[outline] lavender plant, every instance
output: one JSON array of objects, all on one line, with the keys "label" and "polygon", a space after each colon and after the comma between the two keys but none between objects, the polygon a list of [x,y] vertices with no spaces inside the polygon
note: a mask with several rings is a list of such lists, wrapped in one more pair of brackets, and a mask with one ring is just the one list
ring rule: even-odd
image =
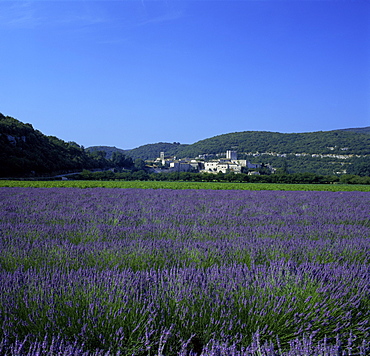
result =
[{"label": "lavender plant", "polygon": [[366,355],[370,350],[370,289],[369,238],[370,227],[368,210],[370,195],[364,192],[299,192],[259,191],[161,190],[116,189],[0,188],[0,282],[0,353],[11,355],[55,354],[68,355],[288,355]]}]

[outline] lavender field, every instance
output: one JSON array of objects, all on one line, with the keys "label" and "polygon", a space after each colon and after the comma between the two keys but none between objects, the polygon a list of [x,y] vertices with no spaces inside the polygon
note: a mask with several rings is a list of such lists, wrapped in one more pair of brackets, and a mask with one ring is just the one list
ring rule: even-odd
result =
[{"label": "lavender field", "polygon": [[86,355],[282,355],[287,356],[370,355],[370,192],[353,192],[201,190],[78,188],[15,188],[0,188],[0,355]]}]

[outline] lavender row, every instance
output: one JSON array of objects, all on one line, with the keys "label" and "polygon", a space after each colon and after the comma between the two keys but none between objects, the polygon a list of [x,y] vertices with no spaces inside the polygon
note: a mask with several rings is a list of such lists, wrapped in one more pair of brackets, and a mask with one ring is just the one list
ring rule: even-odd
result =
[{"label": "lavender row", "polygon": [[176,354],[189,339],[201,349],[213,339],[228,346],[235,345],[235,350],[248,349],[253,342],[253,337],[258,333],[261,344],[278,339],[284,349],[292,341],[306,334],[315,342],[329,338],[335,343],[334,336],[353,337],[357,348],[369,339],[370,266],[306,264],[297,265],[280,261],[266,266],[260,265],[251,267],[236,265],[204,269],[194,268],[143,271],[80,269],[76,271],[58,269],[26,270],[20,269],[14,272],[2,272],[0,278],[3,282],[0,291],[1,319],[2,338],[13,342],[18,339],[26,338],[42,340],[49,335],[62,335],[71,343],[76,342],[90,350],[100,349],[127,354],[149,354],[150,350],[159,348],[164,334],[167,338],[163,343],[166,354]]},{"label": "lavender row", "polygon": [[[366,356],[370,350],[370,341],[364,340],[358,350],[359,352],[353,353],[353,340],[351,335],[344,343],[337,337],[335,344],[329,344],[326,338],[320,342],[316,343],[310,338],[305,337],[301,339],[292,340],[289,344],[289,350],[283,351],[278,345],[277,349],[272,342],[261,345],[258,332],[253,336],[253,342],[249,347],[239,350],[234,346],[225,345],[215,340],[211,340],[202,348],[201,356],[336,356],[340,355],[345,356],[349,355]],[[123,354],[119,352],[113,352],[102,350],[96,350],[92,352],[85,351],[83,345],[79,345],[75,342],[71,343],[58,336],[54,336],[50,338],[46,336],[43,341],[37,341],[32,343],[30,347],[24,346],[30,343],[28,339],[17,340],[11,344],[4,340],[0,341],[0,353],[6,356],[78,356],[116,356]],[[189,350],[191,339],[182,345],[181,350],[177,355],[180,356],[186,356],[197,355]],[[165,343],[161,343],[158,347],[154,354],[157,356],[164,356],[163,351]]]},{"label": "lavender row", "polygon": [[[351,262],[368,264],[370,257],[369,239],[364,237],[357,237],[342,239],[323,238],[322,240],[294,239],[237,237],[230,239],[199,241],[195,239],[177,240],[162,238],[143,238],[134,236],[130,237],[119,238],[115,241],[90,241],[76,244],[56,237],[51,237],[44,240],[40,237],[35,241],[8,236],[2,239],[1,244],[0,267],[7,271],[13,271],[21,265],[25,268],[39,268],[47,266],[59,268],[77,269],[87,267],[94,267],[99,269],[120,268],[130,268],[134,270],[159,269],[173,267],[208,267],[214,265],[225,265],[237,262],[250,266],[254,264],[266,264],[283,259],[300,263],[310,262],[331,263],[346,263]],[[86,239],[83,235],[77,239]],[[15,225],[16,229],[20,227]]]},{"label": "lavender row", "polygon": [[[370,351],[370,340],[363,340],[361,345],[354,352],[353,341],[351,336],[343,342],[338,336],[334,345],[325,338],[321,341],[316,343],[310,338],[305,337],[293,340],[289,344],[289,349],[282,350],[277,339],[277,347],[271,342],[267,342],[261,345],[258,338],[257,332],[253,342],[249,347],[239,349],[234,345],[231,346],[212,339],[203,347],[201,353],[192,351],[191,346],[191,338],[183,344],[180,351],[175,354],[179,356],[192,356],[196,355],[205,356],[339,356],[367,356]],[[113,356],[129,355],[118,352],[103,350],[86,351],[83,344],[81,346],[76,342],[71,343],[58,336],[54,336],[48,337],[46,335],[43,341],[37,341],[30,343],[29,337],[10,343],[4,339],[0,341],[0,353],[5,356],[95,356]],[[167,341],[160,343],[157,350],[152,353],[145,353],[145,355],[166,356],[163,350]]]}]

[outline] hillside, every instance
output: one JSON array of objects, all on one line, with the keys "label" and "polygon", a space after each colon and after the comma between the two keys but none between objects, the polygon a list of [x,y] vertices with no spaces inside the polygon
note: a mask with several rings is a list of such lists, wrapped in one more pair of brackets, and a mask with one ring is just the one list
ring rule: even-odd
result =
[{"label": "hillside", "polygon": [[351,128],[343,129],[340,131],[349,131],[362,134],[370,134],[370,126],[366,127],[360,128]]},{"label": "hillside", "polygon": [[[175,143],[167,143],[159,142],[161,143],[150,144],[144,145],[134,149],[125,152],[134,159],[140,158],[146,160],[152,160],[160,156],[160,152],[164,152],[166,156],[178,156],[179,152],[180,152],[187,147],[193,145],[182,144],[174,142]],[[185,156],[180,156],[183,157]]]},{"label": "hillside", "polygon": [[204,154],[222,154],[231,149],[238,151],[238,158],[245,159],[255,163],[270,163],[276,168],[285,169],[292,173],[310,172],[320,174],[350,173],[354,174],[367,175],[370,170],[370,131],[368,127],[364,128],[314,132],[310,133],[284,133],[260,131],[250,131],[229,133],[202,140],[189,145],[162,143],[145,145],[125,152],[134,159],[138,158],[145,159],[154,159],[158,157],[160,152],[164,152],[166,156],[175,156],[179,158],[194,158]]},{"label": "hillside", "polygon": [[125,154],[127,153],[127,150],[122,150],[124,149],[117,148],[114,146],[91,146],[87,148],[86,147],[86,151],[90,153],[99,152],[104,152],[105,154],[105,158],[107,159],[111,159],[113,155],[114,152]]},{"label": "hillside", "polygon": [[47,175],[64,172],[75,171],[85,168],[91,169],[100,167],[106,163],[105,161],[100,158],[91,156],[86,151],[75,142],[66,142],[53,136],[47,136],[36,130],[28,123],[23,123],[18,120],[0,113],[0,177],[35,176]]},{"label": "hillside", "polygon": [[[308,133],[284,133],[260,131],[250,131],[230,133],[217,136],[203,140],[197,142],[189,145],[162,143],[144,145],[134,149],[125,152],[133,158],[154,159],[159,156],[159,152],[164,151],[166,155],[172,156],[175,155],[180,158],[189,157],[196,157],[202,154],[218,154],[225,153],[226,150],[233,149],[237,150],[239,154],[244,154],[260,152],[267,152],[286,153],[329,154],[366,155],[370,154],[370,135],[353,131],[362,129],[349,129],[345,130],[324,131]],[[362,132],[368,132],[364,130]]]},{"label": "hillside", "polygon": [[344,151],[348,154],[370,154],[370,135],[360,134],[354,132],[337,130],[335,131],[305,133],[281,133],[275,132],[253,131],[240,132],[225,134],[197,142],[181,150],[178,154],[182,156],[193,156],[204,153],[221,153],[233,147],[240,153],[261,152],[294,153],[324,154],[343,153]]}]

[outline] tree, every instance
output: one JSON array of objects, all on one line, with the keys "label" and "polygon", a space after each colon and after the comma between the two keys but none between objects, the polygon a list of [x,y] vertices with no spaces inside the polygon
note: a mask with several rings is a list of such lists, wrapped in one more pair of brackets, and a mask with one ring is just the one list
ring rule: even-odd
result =
[{"label": "tree", "polygon": [[370,176],[370,160],[368,159],[363,158],[362,160],[357,160],[359,161],[355,163],[357,164],[353,164],[348,167],[347,172],[348,174],[352,174],[360,176]]},{"label": "tree", "polygon": [[134,162],[134,166],[135,170],[145,170],[146,166],[145,161],[141,159],[136,159]]},{"label": "tree", "polygon": [[134,180],[139,180],[144,181],[142,180],[147,180],[149,179],[149,175],[143,170],[139,170],[137,171],[132,173],[131,175],[131,179]]},{"label": "tree", "polygon": [[108,162],[105,157],[106,155],[107,154],[103,151],[93,151],[88,153],[88,155],[96,162],[96,166],[100,168],[103,168],[107,166],[108,164]]},{"label": "tree", "polygon": [[125,155],[120,152],[113,152],[111,160],[114,167],[121,168],[130,168],[134,165],[133,164],[132,158]]}]

